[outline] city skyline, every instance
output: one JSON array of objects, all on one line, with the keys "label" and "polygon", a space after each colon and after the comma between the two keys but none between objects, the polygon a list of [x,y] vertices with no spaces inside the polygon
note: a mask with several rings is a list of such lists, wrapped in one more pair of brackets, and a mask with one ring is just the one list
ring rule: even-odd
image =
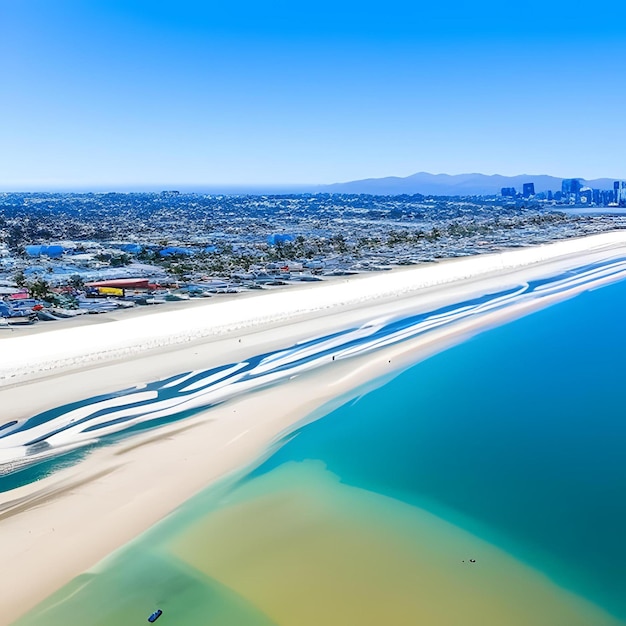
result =
[{"label": "city skyline", "polygon": [[405,177],[421,171],[515,175],[532,170],[563,178],[626,178],[620,147],[626,140],[620,102],[626,90],[617,78],[626,47],[626,7],[612,2],[599,2],[583,16],[574,13],[566,2],[527,3],[523,14],[491,2],[419,7],[401,1],[386,5],[384,12],[375,4],[344,2],[332,8],[329,1],[308,5],[241,3],[234,8],[204,6],[201,2],[77,1],[12,3],[0,0],[0,20],[4,25],[0,51],[0,76],[6,92],[0,103],[3,134],[0,155],[0,190],[21,190],[233,185],[312,185],[390,176]]}]

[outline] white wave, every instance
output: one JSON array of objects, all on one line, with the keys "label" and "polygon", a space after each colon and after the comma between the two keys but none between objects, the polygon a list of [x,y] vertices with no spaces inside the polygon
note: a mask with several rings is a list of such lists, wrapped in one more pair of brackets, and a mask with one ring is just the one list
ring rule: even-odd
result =
[{"label": "white wave", "polygon": [[38,439],[58,429],[67,427],[69,424],[88,417],[97,411],[106,410],[114,407],[127,405],[136,402],[147,402],[155,399],[159,396],[156,391],[150,391],[116,397],[82,406],[36,426],[11,434],[6,437],[0,439],[0,448],[22,445],[35,439]]},{"label": "white wave", "polygon": [[205,387],[211,384],[215,381],[228,378],[233,373],[248,365],[248,362],[241,362],[228,369],[222,370],[212,375],[202,379],[180,390],[182,392],[186,392]]},{"label": "white wave", "polygon": [[[209,370],[198,370],[181,375],[150,391],[134,391],[78,407],[39,425],[17,432],[10,432],[0,439],[0,467],[17,466],[46,458],[141,424],[145,424],[189,410],[202,408],[223,402],[237,395],[280,382],[329,363],[329,351],[335,359],[350,358],[401,342],[471,317],[503,309],[517,303],[570,292],[626,276],[626,261],[618,260],[593,268],[584,268],[566,275],[558,275],[534,288],[526,282],[481,302],[463,303],[442,312],[416,317],[414,323],[396,329],[394,325],[407,318],[388,316],[374,319],[356,328],[336,335],[298,343],[292,347],[266,356],[253,368],[248,361],[233,364],[211,374]],[[50,446],[38,451],[25,448],[26,444],[34,440],[43,440]],[[200,377],[181,389],[173,389],[196,377]]]}]

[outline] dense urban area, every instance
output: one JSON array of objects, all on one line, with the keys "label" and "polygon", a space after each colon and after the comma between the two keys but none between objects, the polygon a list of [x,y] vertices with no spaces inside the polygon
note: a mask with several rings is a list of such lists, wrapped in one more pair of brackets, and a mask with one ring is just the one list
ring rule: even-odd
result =
[{"label": "dense urban area", "polygon": [[216,196],[165,191],[160,193],[0,193],[0,320],[5,324],[23,324],[140,305],[256,289],[269,289],[296,282],[323,280],[327,277],[433,262],[445,258],[464,256],[547,242],[626,227],[626,217],[618,208],[589,213],[577,208],[576,197],[560,204],[529,194],[530,187],[522,194],[464,198],[322,194],[259,196]]}]

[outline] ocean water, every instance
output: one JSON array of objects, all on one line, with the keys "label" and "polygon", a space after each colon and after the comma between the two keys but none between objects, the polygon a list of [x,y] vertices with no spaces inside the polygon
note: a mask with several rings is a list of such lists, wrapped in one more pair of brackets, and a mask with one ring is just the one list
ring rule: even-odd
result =
[{"label": "ocean water", "polygon": [[268,459],[249,473],[204,492],[137,540],[48,599],[17,624],[136,623],[158,606],[164,611],[161,623],[238,625],[389,624],[594,626],[626,624],[626,328],[626,281],[592,291],[481,334],[408,369],[393,380],[298,430]]},{"label": "ocean water", "polygon": [[320,459],[343,483],[380,493],[429,510],[499,544],[570,589],[581,592],[626,621],[626,330],[622,317],[626,311],[626,283],[619,283],[578,297],[490,331],[415,366],[391,382],[304,429],[251,476],[259,476],[290,460]]}]

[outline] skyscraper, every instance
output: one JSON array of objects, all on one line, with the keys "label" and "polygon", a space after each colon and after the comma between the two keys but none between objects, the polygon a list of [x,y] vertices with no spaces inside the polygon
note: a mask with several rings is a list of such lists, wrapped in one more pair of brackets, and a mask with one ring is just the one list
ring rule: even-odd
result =
[{"label": "skyscraper", "polygon": [[578,194],[582,188],[582,184],[581,179],[564,179],[562,182],[562,194]]},{"label": "skyscraper", "polygon": [[597,205],[603,204],[602,203],[601,189],[593,189],[593,203]]},{"label": "skyscraper", "polygon": [[593,190],[589,187],[583,187],[580,192],[580,199],[581,203],[589,205],[593,202]]},{"label": "skyscraper", "polygon": [[614,181],[614,189],[615,201],[618,206],[626,206],[626,181]]},{"label": "skyscraper", "polygon": [[523,196],[524,198],[528,198],[535,195],[535,192],[534,183],[530,182],[532,183],[524,183],[523,186]]}]

